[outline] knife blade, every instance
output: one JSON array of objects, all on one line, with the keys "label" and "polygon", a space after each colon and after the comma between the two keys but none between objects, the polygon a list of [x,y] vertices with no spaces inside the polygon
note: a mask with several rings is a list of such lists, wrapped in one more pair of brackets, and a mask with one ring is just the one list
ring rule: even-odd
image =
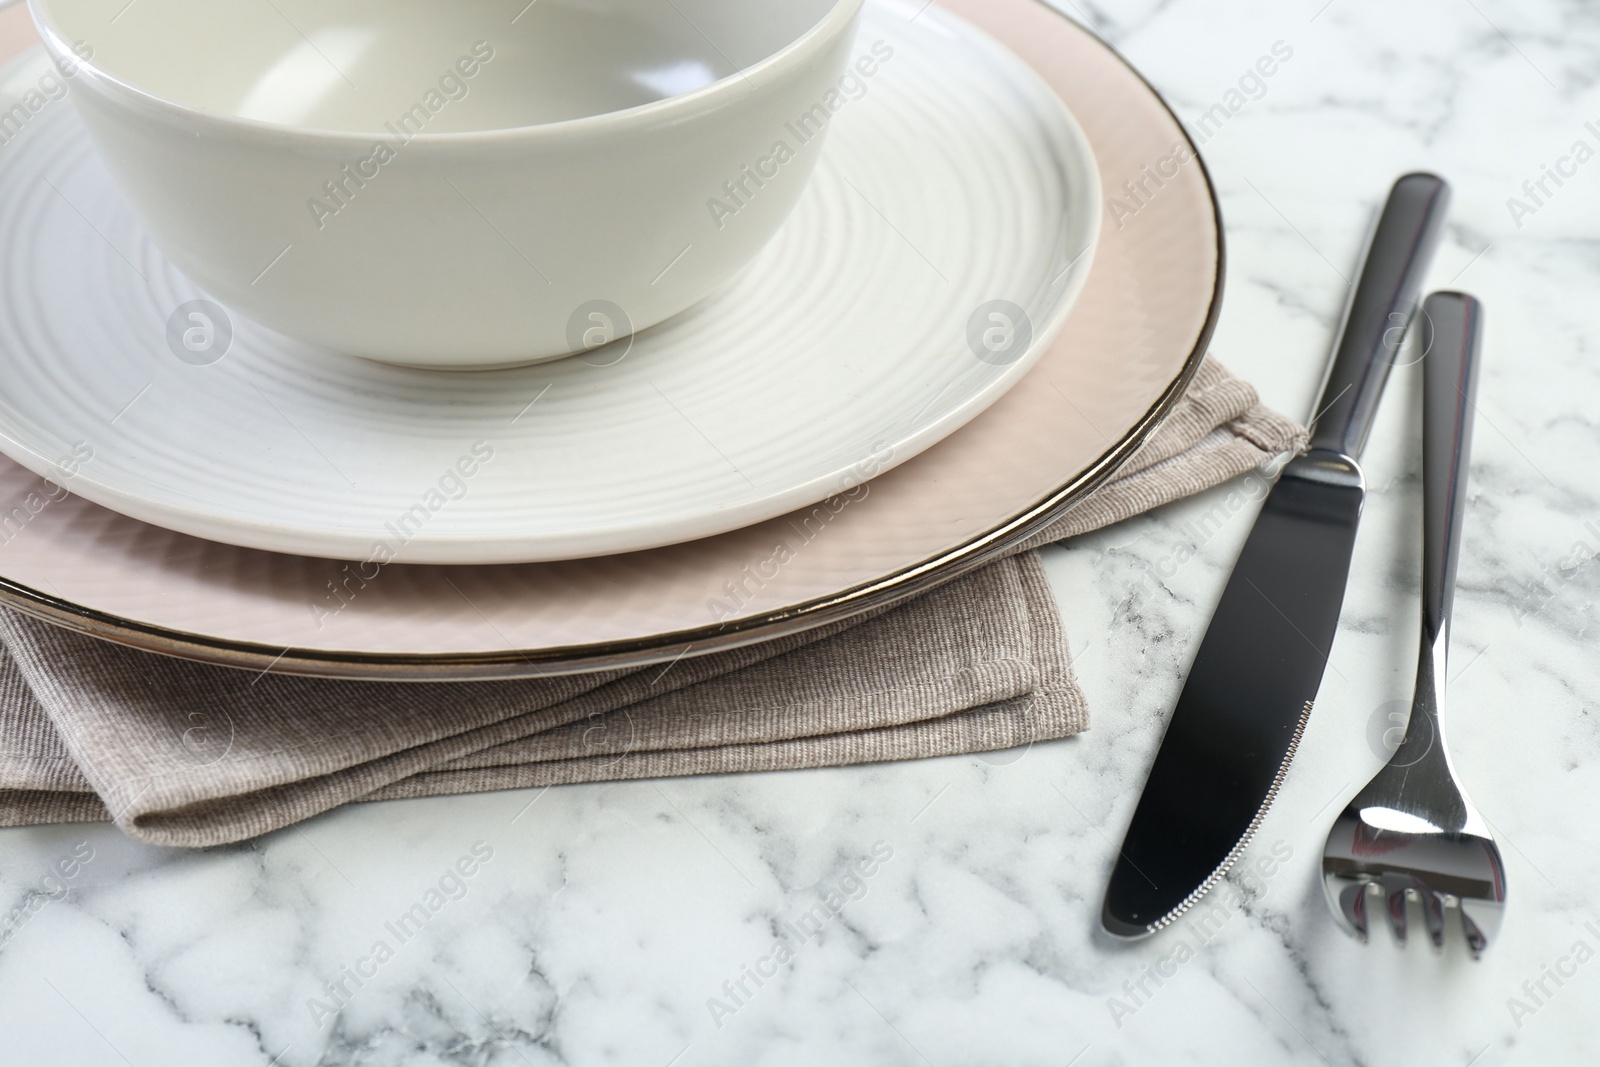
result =
[{"label": "knife blade", "polygon": [[1308,449],[1286,466],[1262,507],[1198,650],[1110,877],[1102,914],[1105,931],[1120,939],[1142,939],[1175,921],[1223,877],[1242,851],[1275,797],[1299,742],[1321,682],[1339,617],[1365,491],[1359,459],[1443,227],[1449,199],[1449,185],[1432,174],[1414,173],[1398,178],[1380,215],[1321,390]]}]

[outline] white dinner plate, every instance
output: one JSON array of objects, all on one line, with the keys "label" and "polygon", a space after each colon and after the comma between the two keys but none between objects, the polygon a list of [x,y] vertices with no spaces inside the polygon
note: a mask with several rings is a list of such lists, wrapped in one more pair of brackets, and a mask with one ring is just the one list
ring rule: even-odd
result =
[{"label": "white dinner plate", "polygon": [[[936,7],[911,20],[894,0],[872,0],[854,51],[866,62],[821,104],[829,114],[818,173],[791,220],[733,287],[668,323],[562,363],[491,372],[416,370],[318,354],[210,303],[154,249],[108,177],[69,105],[48,99],[0,151],[0,452],[88,500],[160,527],[239,546],[338,559],[465,564],[558,560],[641,550],[740,529],[835,495],[914,456],[968,422],[1022,378],[1060,330],[1088,275],[1099,228],[1100,179],[1088,141],[1057,93],[1027,64],[956,16]],[[33,51],[5,69],[0,94],[13,99],[37,86],[47,60]],[[616,309],[573,309],[580,327],[604,332]],[[772,131],[795,151],[819,151],[796,123]],[[741,193],[706,190],[727,211]]]}]

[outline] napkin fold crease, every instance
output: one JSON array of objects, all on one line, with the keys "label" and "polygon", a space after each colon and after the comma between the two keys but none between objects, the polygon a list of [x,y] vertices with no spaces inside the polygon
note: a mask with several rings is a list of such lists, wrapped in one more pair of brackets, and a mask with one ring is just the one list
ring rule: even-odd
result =
[{"label": "napkin fold crease", "polygon": [[1209,358],[1174,411],[1114,478],[1013,554],[907,603],[869,616],[749,647],[637,670],[503,682],[394,684],[263,675],[171,659],[70,633],[12,611],[0,610],[0,826],[112,819],[134,838],[162,845],[202,847],[255,837],[350,802],[625,779],[806,768],[1000,750],[1077,733],[1088,727],[1088,709],[1075,679],[1055,599],[1034,548],[1104,526],[1215,486],[1304,444],[1301,427],[1261,406],[1253,389]]}]

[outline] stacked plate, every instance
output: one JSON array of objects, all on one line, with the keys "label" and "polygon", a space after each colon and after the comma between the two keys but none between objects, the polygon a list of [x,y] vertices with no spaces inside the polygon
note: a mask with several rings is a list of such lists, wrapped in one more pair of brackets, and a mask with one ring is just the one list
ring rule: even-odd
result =
[{"label": "stacked plate", "polygon": [[[1105,45],[1038,0],[867,0],[832,96],[815,172],[773,238],[711,297],[628,336],[611,301],[579,305],[573,321],[605,343],[557,361],[492,371],[413,367],[330,353],[259,325],[213,285],[210,296],[156,250],[76,111],[37,91],[58,69],[9,13],[0,98],[23,102],[0,150],[0,452],[0,600],[63,626],[155,651],[259,670],[403,680],[511,677],[663,662],[832,622],[918,593],[1007,552],[1113,474],[1172,406],[1200,361],[1220,302],[1222,246],[1213,190],[1187,136],[1154,92]],[[696,270],[693,241],[655,279]],[[263,273],[295,270],[293,241]]]}]

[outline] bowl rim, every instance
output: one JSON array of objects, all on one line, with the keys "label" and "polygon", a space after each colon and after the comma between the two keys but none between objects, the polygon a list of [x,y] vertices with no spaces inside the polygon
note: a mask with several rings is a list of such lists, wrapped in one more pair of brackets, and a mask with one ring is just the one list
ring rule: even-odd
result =
[{"label": "bowl rim", "polygon": [[[673,122],[717,109],[743,93],[757,92],[764,87],[760,77],[779,78],[805,65],[815,52],[854,26],[866,0],[834,0],[824,16],[806,32],[758,62],[688,92],[613,111],[552,122],[478,130],[413,134],[403,142],[407,147],[434,145],[493,145],[509,141],[528,142],[564,140],[658,125],[658,119]],[[146,90],[79,55],[45,10],[50,0],[24,0],[43,44],[59,70],[72,69],[71,76],[123,105],[199,133],[287,143],[368,146],[375,140],[387,142],[395,137],[388,130],[344,131],[251,119],[192,107]],[[0,0],[0,7],[10,6],[18,0]]]}]

